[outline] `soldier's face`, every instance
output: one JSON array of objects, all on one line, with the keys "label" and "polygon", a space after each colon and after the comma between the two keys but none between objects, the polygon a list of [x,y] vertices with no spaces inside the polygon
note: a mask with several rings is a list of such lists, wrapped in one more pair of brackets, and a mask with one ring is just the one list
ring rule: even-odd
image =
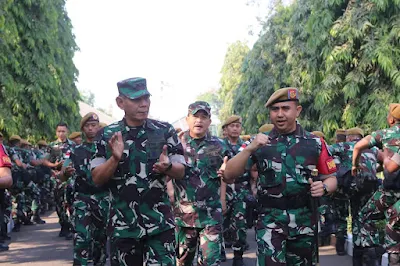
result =
[{"label": "soldier's face", "polygon": [[282,102],[273,104],[270,108],[270,117],[271,121],[280,133],[289,133],[293,132],[296,128],[296,120],[300,114],[302,107],[292,100],[288,102]]},{"label": "soldier's face", "polygon": [[201,138],[205,136],[211,123],[211,120],[208,114],[204,111],[201,110],[194,114],[195,115],[189,114],[186,119],[186,120],[189,127],[190,134],[192,137]]},{"label": "soldier's face", "polygon": [[143,121],[148,118],[149,109],[150,105],[150,97],[148,94],[137,99],[133,99],[133,100],[126,97],[122,96],[117,97],[117,104],[121,109],[125,111],[125,116],[131,120],[136,121]]},{"label": "soldier's face", "polygon": [[82,138],[80,137],[75,138],[73,141],[76,143],[74,144],[80,145],[82,142]]},{"label": "soldier's face", "polygon": [[242,130],[242,126],[241,123],[232,123],[227,126],[226,127],[226,134],[230,137],[234,138],[238,138],[240,135]]},{"label": "soldier's face", "polygon": [[[88,139],[93,139],[96,135],[100,127],[99,126],[99,122],[95,121],[89,121],[88,123],[87,121],[83,127],[83,131],[85,135]],[[82,139],[81,140],[82,142]]]},{"label": "soldier's face", "polygon": [[56,130],[56,135],[58,139],[64,141],[67,137],[68,131],[67,127],[63,126],[58,126]]}]

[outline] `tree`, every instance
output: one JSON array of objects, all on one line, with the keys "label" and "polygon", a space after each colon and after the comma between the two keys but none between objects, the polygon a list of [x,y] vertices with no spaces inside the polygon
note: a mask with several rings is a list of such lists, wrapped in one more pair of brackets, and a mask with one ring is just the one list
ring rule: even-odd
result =
[{"label": "tree", "polygon": [[79,93],[76,88],[75,83],[78,73],[72,59],[77,48],[72,31],[72,26],[65,9],[65,0],[39,0],[35,1],[27,0],[20,1],[10,0],[8,1],[0,1],[0,107],[2,111],[0,115],[0,130],[4,131],[6,135],[19,134],[28,138],[54,137],[54,129],[57,123],[61,121],[67,122],[74,129],[79,123],[79,108],[77,103],[80,98]]},{"label": "tree", "polygon": [[263,106],[265,102],[276,89],[289,86],[296,86],[300,89],[303,112],[300,121],[308,130],[323,130],[327,136],[332,136],[336,128],[360,126],[368,131],[375,129],[386,127],[387,106],[391,102],[400,102],[400,0],[378,0],[360,1],[330,0],[326,1],[312,0],[299,0],[287,7],[278,4],[265,22],[262,34],[244,61],[242,79],[236,94],[233,106],[235,111],[243,116],[245,129],[253,133],[262,124],[268,121],[267,111]]},{"label": "tree", "polygon": [[233,115],[233,99],[239,84],[240,84],[242,77],[242,65],[246,55],[250,50],[247,45],[239,41],[237,41],[229,46],[225,56],[224,64],[221,70],[222,75],[220,81],[221,88],[218,92],[220,99],[222,103],[222,106],[219,112],[219,117],[220,121],[225,121],[229,116]]},{"label": "tree", "polygon": [[82,101],[91,106],[94,107],[95,98],[95,94],[91,91],[90,90],[88,91],[80,91],[80,96],[82,100]]}]

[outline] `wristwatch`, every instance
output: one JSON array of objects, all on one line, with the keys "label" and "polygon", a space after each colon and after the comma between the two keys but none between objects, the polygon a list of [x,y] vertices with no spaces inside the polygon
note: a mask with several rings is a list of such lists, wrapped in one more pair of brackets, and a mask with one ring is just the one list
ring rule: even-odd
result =
[{"label": "wristwatch", "polygon": [[326,184],[323,184],[323,186],[324,196],[329,194],[328,188]]}]

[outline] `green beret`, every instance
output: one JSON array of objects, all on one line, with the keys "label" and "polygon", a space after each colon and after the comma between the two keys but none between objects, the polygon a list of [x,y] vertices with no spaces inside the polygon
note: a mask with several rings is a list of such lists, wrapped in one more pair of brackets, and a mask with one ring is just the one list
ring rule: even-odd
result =
[{"label": "green beret", "polygon": [[321,138],[321,137],[324,138],[325,138],[325,136],[323,132],[319,131],[315,131],[311,132],[312,134]]},{"label": "green beret", "polygon": [[259,133],[268,132],[270,132],[274,127],[274,125],[272,124],[266,124],[262,125],[259,129]]},{"label": "green beret", "polygon": [[18,135],[12,135],[9,139],[9,141],[17,140],[21,141],[21,137]]},{"label": "green beret", "polygon": [[206,112],[210,117],[211,115],[211,108],[209,104],[207,102],[203,101],[197,101],[189,105],[188,110],[189,113],[193,115],[197,113],[198,111],[202,110]]},{"label": "green beret", "polygon": [[396,119],[400,119],[400,104],[398,103],[391,103],[389,106],[389,111],[390,115]]},{"label": "green beret", "polygon": [[294,101],[299,101],[299,93],[297,88],[291,87],[287,87],[289,88],[283,88],[276,91],[272,94],[265,105],[265,107],[269,107],[274,104],[279,102]]},{"label": "green beret", "polygon": [[80,129],[82,130],[85,124],[90,121],[95,121],[99,122],[99,118],[97,114],[93,112],[90,112],[86,114],[82,119],[80,123]]},{"label": "green beret", "polygon": [[241,117],[236,115],[231,115],[233,116],[228,117],[224,123],[222,124],[222,128],[223,128],[233,123],[240,123],[240,124],[242,123],[242,119]]},{"label": "green beret", "polygon": [[346,134],[347,136],[352,135],[359,135],[363,137],[364,136],[364,132],[361,128],[355,127],[353,128],[349,128],[351,129],[346,130]]},{"label": "green beret", "polygon": [[80,137],[81,137],[82,133],[80,132],[73,132],[69,135],[69,139],[73,140],[74,139]]},{"label": "green beret", "polygon": [[131,78],[124,80],[121,81],[117,83],[118,90],[120,95],[123,95],[131,99],[136,99],[146,95],[150,95],[149,91],[147,89],[147,84],[146,79],[139,77],[134,77],[136,78]]}]

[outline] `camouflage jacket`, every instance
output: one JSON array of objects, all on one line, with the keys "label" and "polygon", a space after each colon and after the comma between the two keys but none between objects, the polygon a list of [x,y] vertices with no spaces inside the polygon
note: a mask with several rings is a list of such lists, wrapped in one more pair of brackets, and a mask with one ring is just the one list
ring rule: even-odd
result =
[{"label": "camouflage jacket", "polygon": [[[339,159],[340,169],[342,170],[338,170],[338,178],[341,173],[345,173],[351,171],[352,165],[352,159],[354,147],[357,142],[353,141],[354,142],[343,142],[334,144],[329,146],[329,150],[333,155]],[[359,165],[360,163],[360,175],[364,178],[372,180],[376,180],[376,174],[378,150],[375,146],[373,148],[365,150],[361,153],[360,160]]]},{"label": "camouflage jacket", "polygon": [[[335,176],[336,169],[335,164],[327,148],[324,140],[306,131],[298,124],[295,131],[291,134],[283,135],[279,134],[275,128],[268,133],[263,133],[269,136],[270,140],[269,144],[259,149],[250,156],[249,166],[256,163],[259,175],[257,189],[258,198],[269,196],[277,198],[286,196],[305,195],[309,194],[309,186],[308,179],[312,177],[311,173],[313,169],[318,169],[319,173],[319,178],[322,180],[329,176]],[[243,149],[249,142],[240,148]]]},{"label": "camouflage jacket", "polygon": [[70,140],[68,138],[65,142],[55,141],[50,143],[49,146],[49,152],[48,157],[49,161],[54,163],[58,160],[65,160],[69,158],[72,148],[76,145]]},{"label": "camouflage jacket", "polygon": [[88,194],[94,194],[104,192],[104,189],[96,186],[93,181],[92,178],[90,166],[90,162],[92,158],[96,151],[96,145],[93,143],[83,142],[83,143],[72,148],[70,158],[65,161],[63,166],[66,167],[71,165],[75,170],[74,177],[74,191],[79,193]]},{"label": "camouflage jacket", "polygon": [[18,160],[22,162],[23,162],[22,156],[19,148],[17,147],[6,147],[7,151],[12,162],[13,168],[17,167],[15,161]]},{"label": "camouflage jacket", "polygon": [[199,142],[189,136],[189,132],[185,132],[184,136],[184,140],[186,144],[185,153],[185,158],[186,162],[190,167],[186,172],[185,178],[181,180],[173,180],[175,192],[175,219],[178,226],[189,227],[203,228],[208,225],[214,225],[222,223],[222,208],[220,198],[220,186],[221,182],[217,172],[222,164],[224,156],[232,156],[223,141],[216,137],[207,134],[204,139]]},{"label": "camouflage jacket", "polygon": [[168,145],[168,156],[172,162],[185,164],[182,146],[173,127],[168,123],[147,119],[142,127],[129,127],[124,120],[111,124],[99,132],[96,138],[96,151],[91,164],[92,170],[103,163],[113,155],[107,143],[116,132],[121,131],[124,141],[125,147],[123,155],[115,173],[106,185],[111,190],[110,199],[111,203],[110,216],[111,229],[115,238],[132,238],[139,239],[148,235],[155,235],[175,227],[171,207],[166,189],[166,176],[155,174],[152,170],[153,165],[158,160],[164,145]]}]

